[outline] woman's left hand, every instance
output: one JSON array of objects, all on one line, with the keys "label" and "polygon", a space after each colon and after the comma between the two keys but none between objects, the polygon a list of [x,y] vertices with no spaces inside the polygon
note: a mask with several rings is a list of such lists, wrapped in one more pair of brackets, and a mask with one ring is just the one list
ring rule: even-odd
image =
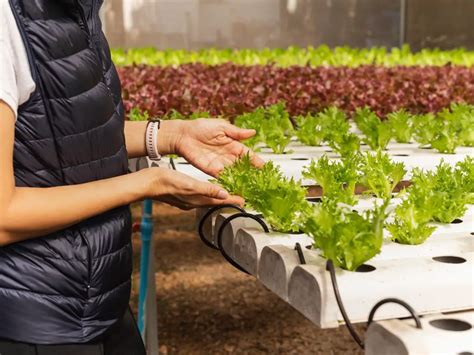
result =
[{"label": "woman's left hand", "polygon": [[231,164],[240,157],[249,154],[254,165],[258,167],[263,165],[264,161],[240,141],[251,137],[256,134],[255,130],[239,128],[221,119],[198,119],[190,121],[182,121],[181,134],[177,137],[175,149],[177,153],[184,158],[195,167],[212,176],[217,177],[224,167]]}]

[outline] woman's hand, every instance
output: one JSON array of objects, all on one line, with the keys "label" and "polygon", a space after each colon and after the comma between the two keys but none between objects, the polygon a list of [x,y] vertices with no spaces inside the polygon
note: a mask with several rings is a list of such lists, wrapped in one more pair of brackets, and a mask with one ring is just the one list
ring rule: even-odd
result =
[{"label": "woman's hand", "polygon": [[240,142],[255,135],[255,130],[243,129],[237,127],[221,119],[198,119],[191,121],[182,121],[179,133],[176,137],[174,150],[179,155],[183,157],[195,167],[212,176],[217,177],[224,167],[231,164],[240,157],[249,153],[254,165],[258,167],[263,165],[264,161],[242,143]]},{"label": "woman's hand", "polygon": [[212,183],[199,181],[179,172],[173,170],[162,168],[151,168],[140,171],[145,175],[146,197],[164,202],[182,209],[191,209],[199,207],[220,205],[223,204],[236,204],[242,206],[245,201],[240,197],[231,195],[221,187]]}]

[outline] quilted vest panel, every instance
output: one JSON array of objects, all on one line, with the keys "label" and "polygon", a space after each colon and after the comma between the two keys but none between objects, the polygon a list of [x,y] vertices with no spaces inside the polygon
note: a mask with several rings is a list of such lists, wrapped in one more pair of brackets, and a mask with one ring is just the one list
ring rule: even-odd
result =
[{"label": "quilted vest panel", "polygon": [[[124,118],[118,75],[111,61],[109,48],[102,31],[98,13],[102,0],[9,0],[26,47],[33,77],[37,88],[28,101],[19,108],[15,134],[14,153],[14,170],[17,186],[46,187],[79,184],[120,175],[127,173],[127,156],[123,134]],[[129,302],[132,264],[131,235],[131,219],[129,207],[123,206],[52,234],[0,248],[0,338],[37,344],[84,343],[97,339],[122,316]]]}]

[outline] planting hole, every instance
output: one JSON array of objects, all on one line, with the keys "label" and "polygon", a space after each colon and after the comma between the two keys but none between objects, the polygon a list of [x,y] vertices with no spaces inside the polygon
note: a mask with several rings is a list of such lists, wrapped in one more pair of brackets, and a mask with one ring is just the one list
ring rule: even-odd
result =
[{"label": "planting hole", "polygon": [[427,146],[423,147],[420,147],[420,149],[429,150],[433,149],[432,148]]},{"label": "planting hole", "polygon": [[410,155],[406,154],[393,154],[392,156],[404,157],[408,157]]},{"label": "planting hole", "polygon": [[330,149],[327,150],[325,150],[325,152],[330,153],[334,152]]},{"label": "planting hole", "polygon": [[310,197],[306,199],[309,202],[316,203],[320,203],[321,201],[321,197]]},{"label": "planting hole", "polygon": [[301,231],[294,231],[284,232],[284,233],[292,235],[299,235],[304,233],[304,232],[300,230]]},{"label": "planting hole", "polygon": [[461,219],[458,218],[454,220],[450,223],[453,224],[459,224],[463,222]]},{"label": "planting hole", "polygon": [[302,161],[310,160],[308,159],[310,158],[300,157],[295,157],[291,158],[291,160]]},{"label": "planting hole", "polygon": [[474,355],[474,353],[467,351],[462,352],[458,353],[458,355]]},{"label": "planting hole", "polygon": [[312,245],[306,245],[305,248],[309,250],[313,249],[312,248]]},{"label": "planting hole", "polygon": [[462,257],[452,256],[439,256],[437,257],[436,257],[431,258],[435,261],[443,263],[454,264],[461,264],[467,261],[463,258]]},{"label": "planting hole", "polygon": [[474,232],[469,233],[474,236]]},{"label": "planting hole", "polygon": [[436,328],[449,331],[465,331],[471,329],[472,327],[470,324],[464,321],[457,319],[452,318],[448,318],[446,319],[436,319],[429,322],[430,325]]},{"label": "planting hole", "polygon": [[368,264],[363,264],[361,265],[354,271],[364,273],[371,272],[377,269],[373,266]]}]

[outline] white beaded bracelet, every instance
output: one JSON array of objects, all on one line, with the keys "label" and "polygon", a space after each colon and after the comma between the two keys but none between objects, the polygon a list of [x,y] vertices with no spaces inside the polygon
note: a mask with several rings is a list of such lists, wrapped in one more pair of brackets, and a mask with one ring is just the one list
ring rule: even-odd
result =
[{"label": "white beaded bracelet", "polygon": [[148,122],[146,129],[145,138],[145,143],[148,156],[150,160],[158,161],[162,158],[158,151],[158,131],[160,128],[160,120],[153,120]]}]

